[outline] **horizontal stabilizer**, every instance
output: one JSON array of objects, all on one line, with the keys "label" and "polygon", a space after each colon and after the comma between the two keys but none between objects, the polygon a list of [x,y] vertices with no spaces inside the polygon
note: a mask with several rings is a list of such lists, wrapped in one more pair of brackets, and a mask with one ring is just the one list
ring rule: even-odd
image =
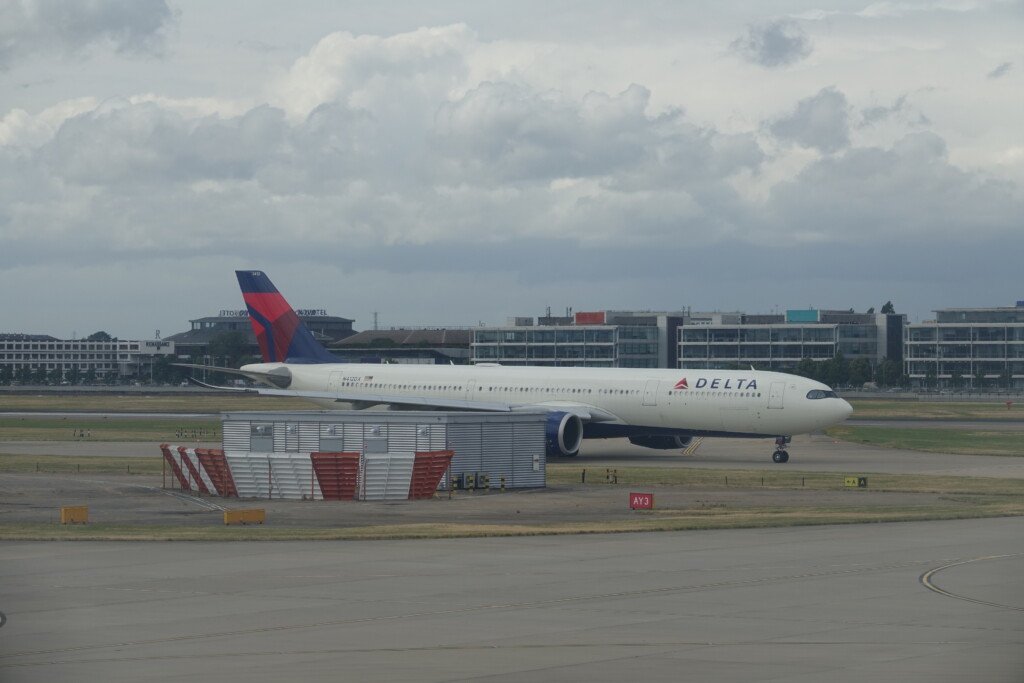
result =
[{"label": "horizontal stabilizer", "polygon": [[[179,363],[172,363],[173,366],[242,376],[254,381],[266,383],[279,388],[287,388],[291,383],[291,373],[287,368],[281,367],[268,372],[262,372],[206,365]],[[228,387],[220,387],[227,389]]]}]

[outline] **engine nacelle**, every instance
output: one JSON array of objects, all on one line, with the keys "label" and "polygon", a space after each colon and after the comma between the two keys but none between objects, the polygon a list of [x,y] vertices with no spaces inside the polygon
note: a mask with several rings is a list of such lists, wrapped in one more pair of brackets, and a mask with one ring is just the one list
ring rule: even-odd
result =
[{"label": "engine nacelle", "polygon": [[579,416],[571,413],[559,412],[552,412],[547,415],[546,428],[546,446],[548,455],[576,456],[583,438],[583,423]]},{"label": "engine nacelle", "polygon": [[629,437],[630,443],[647,448],[664,450],[684,449],[693,443],[694,437],[687,437],[671,435],[649,435],[647,436],[633,436]]}]

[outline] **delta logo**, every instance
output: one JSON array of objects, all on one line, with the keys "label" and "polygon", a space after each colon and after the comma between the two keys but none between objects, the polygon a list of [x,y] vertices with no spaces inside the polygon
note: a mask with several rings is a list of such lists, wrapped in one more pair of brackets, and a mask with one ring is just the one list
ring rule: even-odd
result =
[{"label": "delta logo", "polygon": [[[734,378],[708,378],[702,377],[697,379],[694,385],[695,389],[749,390],[756,390],[758,387],[756,379]],[[690,388],[687,378],[683,377],[680,381],[675,384],[674,389],[680,390]]]}]

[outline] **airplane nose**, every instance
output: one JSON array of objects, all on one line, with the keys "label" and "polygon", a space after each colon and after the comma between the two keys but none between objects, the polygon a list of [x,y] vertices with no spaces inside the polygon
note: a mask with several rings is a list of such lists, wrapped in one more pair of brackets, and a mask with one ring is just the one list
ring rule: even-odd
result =
[{"label": "airplane nose", "polygon": [[837,421],[841,421],[845,420],[851,416],[853,412],[853,408],[851,404],[844,399],[839,399],[839,406],[837,412],[838,414]]}]

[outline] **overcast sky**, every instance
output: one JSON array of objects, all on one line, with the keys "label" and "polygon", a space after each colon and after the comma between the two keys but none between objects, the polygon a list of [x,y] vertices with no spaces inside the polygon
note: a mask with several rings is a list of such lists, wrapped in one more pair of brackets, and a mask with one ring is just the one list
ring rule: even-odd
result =
[{"label": "overcast sky", "polygon": [[101,329],[125,339],[187,330],[188,320],[242,306],[233,270],[264,269],[293,305],[354,319],[358,330],[379,326],[504,324],[507,316],[612,309],[772,312],[789,308],[878,309],[888,300],[917,322],[939,307],[1013,306],[1024,291],[1024,1],[962,0],[691,2],[552,0],[341,3],[171,0],[0,0],[0,331],[81,337]]}]

